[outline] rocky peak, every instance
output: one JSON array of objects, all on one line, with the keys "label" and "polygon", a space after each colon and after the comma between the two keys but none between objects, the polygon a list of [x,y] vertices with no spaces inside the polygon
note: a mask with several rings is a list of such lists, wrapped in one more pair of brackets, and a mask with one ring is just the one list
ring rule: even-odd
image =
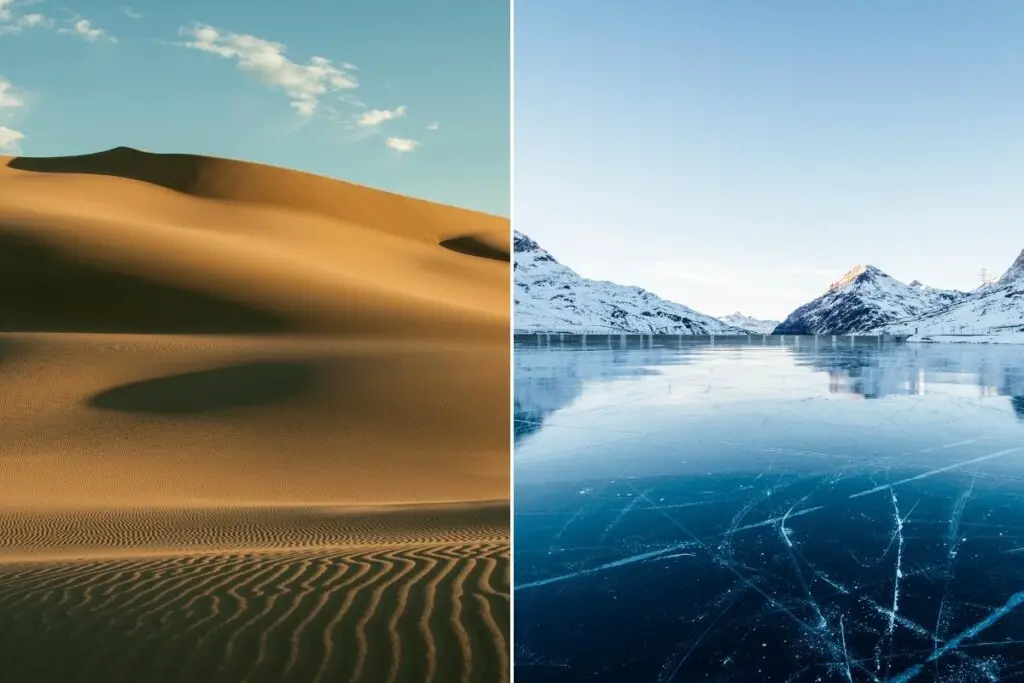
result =
[{"label": "rocky peak", "polygon": [[1024,281],[1024,250],[1022,250],[1008,270],[1003,275],[999,280],[999,284],[1006,284],[1011,282]]},{"label": "rocky peak", "polygon": [[539,245],[533,240],[527,236],[517,231],[514,232],[513,248],[515,253],[522,253],[541,250],[540,249]]},{"label": "rocky peak", "polygon": [[548,262],[554,264],[558,263],[554,258],[535,241],[524,234],[514,230],[513,241],[513,252],[516,254],[532,254],[532,262]]},{"label": "rocky peak", "polygon": [[841,278],[830,285],[829,291],[833,291],[850,285],[856,283],[863,283],[871,280],[877,277],[884,277],[887,275],[878,268],[871,265],[857,265],[852,268]]}]

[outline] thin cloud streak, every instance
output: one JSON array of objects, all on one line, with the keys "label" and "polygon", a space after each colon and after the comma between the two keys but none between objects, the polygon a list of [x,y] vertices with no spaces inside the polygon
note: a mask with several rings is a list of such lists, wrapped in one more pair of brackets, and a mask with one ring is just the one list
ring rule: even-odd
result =
[{"label": "thin cloud streak", "polygon": [[256,75],[267,84],[284,91],[290,99],[291,106],[302,116],[312,116],[317,113],[321,98],[329,92],[338,92],[357,88],[359,84],[352,72],[354,67],[348,63],[336,64],[328,59],[318,56],[311,57],[306,65],[294,62],[285,55],[286,48],[284,44],[263,39],[252,35],[224,32],[212,26],[197,23],[190,26],[181,28],[178,34],[191,39],[177,46],[209,53],[234,62],[239,69]]}]

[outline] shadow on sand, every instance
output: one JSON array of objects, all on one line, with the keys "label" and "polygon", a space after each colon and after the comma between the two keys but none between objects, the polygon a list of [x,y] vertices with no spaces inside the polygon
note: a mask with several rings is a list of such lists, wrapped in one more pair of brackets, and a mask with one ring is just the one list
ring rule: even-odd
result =
[{"label": "shadow on sand", "polygon": [[49,332],[230,334],[287,332],[292,327],[286,319],[274,313],[202,292],[188,290],[102,267],[67,254],[27,236],[0,232],[0,331]]},{"label": "shadow on sand", "polygon": [[472,235],[467,235],[444,240],[440,242],[440,246],[461,254],[505,262],[510,262],[510,255],[508,251],[491,244],[485,239]]},{"label": "shadow on sand", "polygon": [[275,403],[304,394],[314,387],[318,373],[316,363],[302,361],[263,361],[140,381],[112,388],[95,395],[88,400],[90,407],[121,412],[172,415],[202,414],[243,407],[252,407]]}]

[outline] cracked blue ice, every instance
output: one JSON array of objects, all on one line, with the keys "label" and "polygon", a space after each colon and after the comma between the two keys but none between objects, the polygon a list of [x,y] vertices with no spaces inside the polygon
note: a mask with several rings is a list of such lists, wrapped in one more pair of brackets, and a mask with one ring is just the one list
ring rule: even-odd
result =
[{"label": "cracked blue ice", "polygon": [[524,681],[865,681],[989,681],[1024,677],[1024,577],[1024,349],[796,343],[791,337],[747,344],[718,339],[713,347],[698,340],[644,340],[644,348],[581,349],[568,342],[539,349],[517,344],[515,358],[517,445],[515,460],[515,638],[531,660],[517,659],[517,680]]}]

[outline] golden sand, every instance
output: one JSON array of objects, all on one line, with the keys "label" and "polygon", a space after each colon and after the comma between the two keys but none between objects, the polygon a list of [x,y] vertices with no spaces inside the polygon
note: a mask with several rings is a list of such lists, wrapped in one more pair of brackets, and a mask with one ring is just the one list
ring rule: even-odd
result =
[{"label": "golden sand", "polygon": [[5,680],[118,681],[499,681],[508,679],[509,301],[508,220],[310,175],[238,161],[183,155],[158,155],[122,148],[94,155],[46,159],[0,157],[0,611],[14,628],[0,629],[0,657],[20,664]]}]

